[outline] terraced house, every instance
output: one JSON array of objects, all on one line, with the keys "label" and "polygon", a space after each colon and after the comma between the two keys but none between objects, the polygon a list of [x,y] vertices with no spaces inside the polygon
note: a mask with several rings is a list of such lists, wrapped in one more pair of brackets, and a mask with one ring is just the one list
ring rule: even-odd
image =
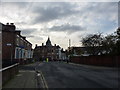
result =
[{"label": "terraced house", "polygon": [[0,23],[2,26],[2,60],[3,66],[5,66],[13,63],[18,62],[21,64],[28,63],[26,62],[31,62],[33,54],[32,45],[26,38],[27,37],[25,37],[21,35],[21,31],[20,30],[16,30],[16,25],[15,27],[14,23],[9,23],[11,24],[7,23],[5,26],[4,24]]}]

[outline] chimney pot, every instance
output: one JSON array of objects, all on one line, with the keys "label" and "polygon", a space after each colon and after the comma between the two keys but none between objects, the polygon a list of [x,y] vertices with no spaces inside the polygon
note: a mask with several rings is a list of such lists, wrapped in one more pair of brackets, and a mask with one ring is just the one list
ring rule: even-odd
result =
[{"label": "chimney pot", "polygon": [[36,46],[34,47],[37,47],[37,43]]},{"label": "chimney pot", "polygon": [[14,25],[14,23],[10,23],[10,25]]},{"label": "chimney pot", "polygon": [[6,23],[6,25],[9,25],[9,23]]}]

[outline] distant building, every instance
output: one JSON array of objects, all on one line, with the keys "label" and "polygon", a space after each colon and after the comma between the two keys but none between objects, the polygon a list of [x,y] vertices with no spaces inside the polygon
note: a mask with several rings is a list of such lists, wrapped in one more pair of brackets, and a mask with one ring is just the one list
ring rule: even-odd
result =
[{"label": "distant building", "polygon": [[49,37],[48,38],[47,42],[46,40],[46,44],[45,46],[42,42],[42,46],[37,46],[37,44],[34,50],[34,54],[32,55],[34,55],[34,59],[37,60],[43,61],[47,59],[47,57],[50,61],[54,60],[58,60],[62,59],[61,56],[61,50],[60,46],[55,44],[54,46],[52,45]]},{"label": "distant building", "polygon": [[2,59],[3,63],[13,62],[17,62],[22,63],[29,62],[29,61],[32,57],[33,54],[32,45],[28,40],[27,41],[25,36],[24,38],[21,34],[21,31],[17,30],[16,29],[16,25],[15,27],[14,23],[7,23],[6,25],[2,24],[1,23],[2,27]]},{"label": "distant building", "polygon": [[67,51],[66,49],[67,55],[68,56],[89,56],[89,53],[88,55],[86,47],[68,47]]},{"label": "distant building", "polygon": [[66,50],[65,52],[62,48],[61,50],[61,60],[65,61],[67,59],[66,54]]}]

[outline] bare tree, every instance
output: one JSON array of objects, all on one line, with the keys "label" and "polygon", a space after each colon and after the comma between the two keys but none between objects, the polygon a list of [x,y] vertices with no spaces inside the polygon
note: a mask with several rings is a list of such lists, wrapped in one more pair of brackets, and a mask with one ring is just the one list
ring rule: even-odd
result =
[{"label": "bare tree", "polygon": [[103,37],[101,33],[97,33],[99,34],[91,34],[82,39],[82,43],[84,47],[85,46],[87,48],[87,52],[92,55],[99,55],[97,54],[101,53],[101,48],[103,40]]}]

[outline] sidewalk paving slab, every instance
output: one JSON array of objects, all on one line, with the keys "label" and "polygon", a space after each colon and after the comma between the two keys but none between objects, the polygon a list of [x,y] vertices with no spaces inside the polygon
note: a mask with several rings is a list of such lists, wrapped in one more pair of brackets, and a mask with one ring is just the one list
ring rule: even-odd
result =
[{"label": "sidewalk paving slab", "polygon": [[12,79],[5,84],[2,88],[4,89],[5,88],[36,88],[36,84],[35,71],[30,70],[32,71],[26,70],[20,70],[18,74]]}]

